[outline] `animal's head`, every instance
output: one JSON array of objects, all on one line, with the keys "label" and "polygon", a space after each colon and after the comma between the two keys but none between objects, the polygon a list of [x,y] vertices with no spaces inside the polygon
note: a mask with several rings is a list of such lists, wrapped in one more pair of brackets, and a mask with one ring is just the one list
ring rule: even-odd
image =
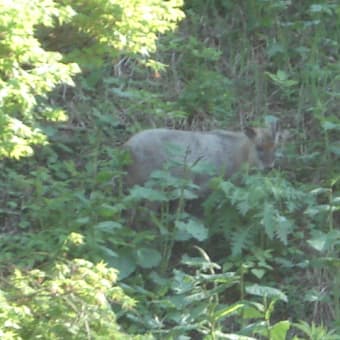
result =
[{"label": "animal's head", "polygon": [[278,141],[278,125],[276,121],[272,121],[266,128],[261,128],[245,127],[245,133],[254,145],[253,154],[250,155],[250,161],[260,169],[271,168],[274,166],[275,156],[275,151]]}]

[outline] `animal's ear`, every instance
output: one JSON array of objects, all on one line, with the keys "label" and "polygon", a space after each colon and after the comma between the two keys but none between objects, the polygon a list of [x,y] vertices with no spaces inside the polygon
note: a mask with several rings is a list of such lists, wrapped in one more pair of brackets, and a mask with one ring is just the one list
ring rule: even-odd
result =
[{"label": "animal's ear", "polygon": [[244,129],[244,131],[247,137],[251,139],[254,139],[255,138],[257,134],[256,129],[252,127],[246,126]]}]

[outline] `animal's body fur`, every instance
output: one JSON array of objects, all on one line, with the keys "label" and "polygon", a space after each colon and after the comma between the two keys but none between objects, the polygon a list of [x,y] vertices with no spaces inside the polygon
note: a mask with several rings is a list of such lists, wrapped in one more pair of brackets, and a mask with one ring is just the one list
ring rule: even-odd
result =
[{"label": "animal's body fur", "polygon": [[249,128],[242,132],[236,132],[220,130],[205,132],[184,131],[167,129],[155,129],[145,130],[134,135],[125,143],[125,147],[131,152],[132,161],[127,170],[127,183],[130,187],[136,184],[142,185],[147,181],[151,173],[155,170],[162,169],[169,163],[171,174],[182,177],[188,174],[191,168],[201,161],[208,165],[212,171],[198,175],[190,174],[194,182],[200,187],[203,193],[206,189],[208,181],[212,174],[221,175],[226,179],[239,170],[245,162],[250,166],[262,169],[273,165],[276,139],[276,125],[268,128]]}]

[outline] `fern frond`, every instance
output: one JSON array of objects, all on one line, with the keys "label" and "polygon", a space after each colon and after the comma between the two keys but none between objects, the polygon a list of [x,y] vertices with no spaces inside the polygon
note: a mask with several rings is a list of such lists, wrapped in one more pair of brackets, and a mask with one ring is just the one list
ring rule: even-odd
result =
[{"label": "fern frond", "polygon": [[232,233],[231,238],[231,246],[232,254],[233,256],[237,256],[241,254],[243,249],[249,248],[251,246],[252,234],[250,231],[250,228],[246,228],[242,230],[238,230]]}]

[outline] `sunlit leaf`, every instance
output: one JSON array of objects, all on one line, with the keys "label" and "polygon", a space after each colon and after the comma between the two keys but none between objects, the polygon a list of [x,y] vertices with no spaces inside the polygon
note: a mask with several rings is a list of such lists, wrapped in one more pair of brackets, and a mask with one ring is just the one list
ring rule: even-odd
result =
[{"label": "sunlit leaf", "polygon": [[279,340],[286,339],[286,336],[288,331],[290,327],[290,322],[287,320],[283,321],[281,321],[276,323],[275,325],[271,326],[270,330],[271,340]]},{"label": "sunlit leaf", "polygon": [[266,286],[255,284],[251,285],[246,286],[246,291],[248,294],[255,295],[265,297],[273,298],[281,300],[288,303],[288,299],[285,293],[278,289]]}]

